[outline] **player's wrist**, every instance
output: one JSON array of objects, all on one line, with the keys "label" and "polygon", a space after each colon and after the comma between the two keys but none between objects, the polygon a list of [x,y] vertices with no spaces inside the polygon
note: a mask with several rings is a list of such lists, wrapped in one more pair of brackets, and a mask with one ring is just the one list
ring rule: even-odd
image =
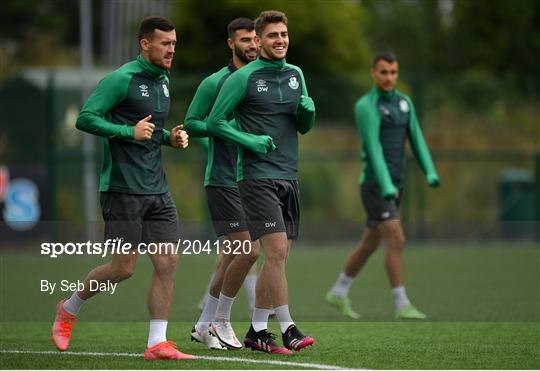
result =
[{"label": "player's wrist", "polygon": [[434,187],[434,188],[439,186],[440,184],[440,180],[438,176],[437,175],[433,175],[428,177],[428,182],[429,186]]},{"label": "player's wrist", "polygon": [[132,139],[136,139],[135,134],[135,126],[131,126],[127,125],[125,127],[125,133],[127,138]]}]

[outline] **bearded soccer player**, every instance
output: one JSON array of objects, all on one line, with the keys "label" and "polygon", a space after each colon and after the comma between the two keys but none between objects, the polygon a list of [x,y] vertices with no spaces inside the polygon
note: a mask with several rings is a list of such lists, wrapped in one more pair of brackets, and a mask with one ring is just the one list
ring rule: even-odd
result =
[{"label": "bearded soccer player", "polygon": [[402,254],[404,243],[404,235],[398,212],[404,189],[405,159],[405,142],[408,137],[412,149],[427,179],[428,186],[435,187],[439,186],[439,179],[421,130],[411,98],[396,90],[399,67],[396,56],[389,52],[381,52],[375,56],[371,72],[375,85],[370,92],[360,98],[355,107],[355,120],[363,145],[362,155],[363,171],[360,177],[360,192],[362,201],[367,214],[367,224],[361,239],[350,255],[343,270],[332,288],[326,295],[326,302],[337,308],[345,316],[356,320],[361,316],[352,309],[348,294],[353,281],[382,240],[387,241],[386,268],[396,309],[396,319],[425,319],[426,315],[412,305],[406,293],[403,279]]},{"label": "bearded soccer player", "polygon": [[[161,160],[161,144],[184,149],[188,146],[188,136],[180,124],[170,132],[164,128],[169,110],[169,72],[173,59],[176,43],[175,25],[166,18],[153,16],[142,20],[139,30],[140,55],[102,79],[85,104],[77,120],[76,128],[103,138],[104,146],[104,160],[100,181],[101,203],[105,225],[105,240],[121,239],[135,247],[141,242],[168,243],[177,241],[180,235],[177,211],[168,188]],[[167,341],[166,333],[173,292],[178,256],[171,250],[150,255],[154,270],[148,294],[148,306],[151,318],[147,348],[144,354],[146,359],[189,359],[195,357],[180,352],[172,341]],[[59,351],[65,351],[68,347],[76,317],[84,303],[98,292],[90,290],[89,282],[116,283],[128,278],[133,274],[138,256],[138,250],[132,250],[126,254],[113,254],[110,262],[95,268],[88,274],[84,282],[84,288],[58,303],[56,317],[52,331],[52,339]]]},{"label": "bearded soccer player", "polygon": [[[251,326],[244,339],[244,344],[251,349],[272,353],[285,353],[275,342],[275,336],[268,331],[268,319],[272,304],[279,322],[284,346],[290,351],[298,351],[314,343],[314,339],[303,334],[292,320],[288,304],[288,290],[285,269],[285,265],[292,241],[298,238],[299,218],[299,198],[297,177],[298,147],[298,132],[305,134],[312,128],[315,118],[315,108],[313,100],[309,97],[303,74],[299,67],[288,64],[285,59],[289,43],[287,17],[283,12],[273,11],[263,11],[255,22],[255,29],[260,46],[260,57],[232,75],[223,84],[207,122],[208,129],[211,134],[239,145],[237,178],[242,203],[246,214],[248,227],[252,240],[259,240],[265,253],[265,260],[257,282],[257,296]],[[232,125],[227,119],[234,111],[236,126]],[[258,295],[266,287],[270,295]]]},{"label": "bearded soccer player", "polygon": [[[232,58],[229,64],[202,81],[188,109],[185,121],[185,128],[189,135],[195,137],[209,137],[208,158],[204,184],[214,228],[217,236],[223,236],[232,243],[242,243],[246,241],[251,244],[250,253],[237,255],[227,254],[221,255],[207,295],[200,318],[191,333],[191,339],[203,343],[210,349],[238,349],[243,346],[236,337],[230,323],[231,309],[236,296],[246,276],[258,258],[259,246],[257,241],[251,242],[236,180],[237,146],[218,137],[209,136],[206,121],[222,85],[230,75],[258,57],[253,20],[246,18],[237,18],[228,25],[228,36],[227,43],[232,53]],[[235,125],[233,118],[230,124]]]}]

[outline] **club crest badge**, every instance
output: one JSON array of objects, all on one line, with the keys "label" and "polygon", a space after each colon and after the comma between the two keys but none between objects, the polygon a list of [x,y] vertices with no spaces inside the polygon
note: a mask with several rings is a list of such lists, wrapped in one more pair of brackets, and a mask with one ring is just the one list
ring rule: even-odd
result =
[{"label": "club crest badge", "polygon": [[400,110],[405,113],[410,111],[408,110],[410,110],[408,102],[406,100],[402,99],[399,104]]},{"label": "club crest badge", "polygon": [[291,76],[293,77],[290,77],[288,85],[291,89],[295,90],[298,89],[299,85],[299,83],[296,78],[297,77]]}]

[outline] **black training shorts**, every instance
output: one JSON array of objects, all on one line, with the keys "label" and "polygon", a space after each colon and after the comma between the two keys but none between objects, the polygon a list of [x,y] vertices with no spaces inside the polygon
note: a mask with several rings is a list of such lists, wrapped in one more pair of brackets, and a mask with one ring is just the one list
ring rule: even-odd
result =
[{"label": "black training shorts", "polygon": [[262,235],[278,232],[286,232],[288,240],[296,240],[298,237],[300,210],[299,203],[299,195],[298,182],[294,180],[268,179],[249,179],[239,182],[239,189],[243,206],[246,214],[248,230],[253,241],[259,239]]},{"label": "black training shorts", "polygon": [[100,198],[103,217],[105,224],[105,239],[123,238],[124,242],[132,243],[134,249],[141,242],[147,243],[154,242],[176,242],[180,237],[180,230],[177,211],[170,192],[161,194],[145,195],[128,194],[112,192],[102,192]]},{"label": "black training shorts", "polygon": [[232,233],[246,231],[248,230],[246,223],[246,217],[242,205],[239,191],[237,187],[230,187],[208,186],[206,188],[207,199],[213,224],[216,234],[218,237]]},{"label": "black training shorts", "polygon": [[399,207],[403,193],[403,188],[399,189],[399,194],[398,198],[390,200],[385,200],[381,194],[380,188],[377,184],[369,182],[371,183],[365,183],[360,186],[360,193],[364,208],[367,214],[367,226],[373,228],[377,226],[380,222],[392,219],[399,219]]}]

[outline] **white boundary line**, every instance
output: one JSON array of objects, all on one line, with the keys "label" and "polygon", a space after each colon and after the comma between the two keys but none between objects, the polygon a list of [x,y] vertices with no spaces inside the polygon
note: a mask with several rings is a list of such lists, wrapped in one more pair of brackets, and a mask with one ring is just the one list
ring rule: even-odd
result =
[{"label": "white boundary line", "polygon": [[[347,368],[331,365],[295,362],[272,360],[258,360],[246,358],[225,357],[217,356],[196,356],[198,359],[216,361],[247,363],[264,364],[291,366],[301,367],[310,369],[333,370],[347,370]],[[59,355],[99,356],[114,356],[139,358],[143,357],[143,353],[111,353],[89,352],[72,352],[68,351],[64,352],[54,351],[41,351],[19,350],[0,349],[0,353],[23,354],[36,354]]]}]

